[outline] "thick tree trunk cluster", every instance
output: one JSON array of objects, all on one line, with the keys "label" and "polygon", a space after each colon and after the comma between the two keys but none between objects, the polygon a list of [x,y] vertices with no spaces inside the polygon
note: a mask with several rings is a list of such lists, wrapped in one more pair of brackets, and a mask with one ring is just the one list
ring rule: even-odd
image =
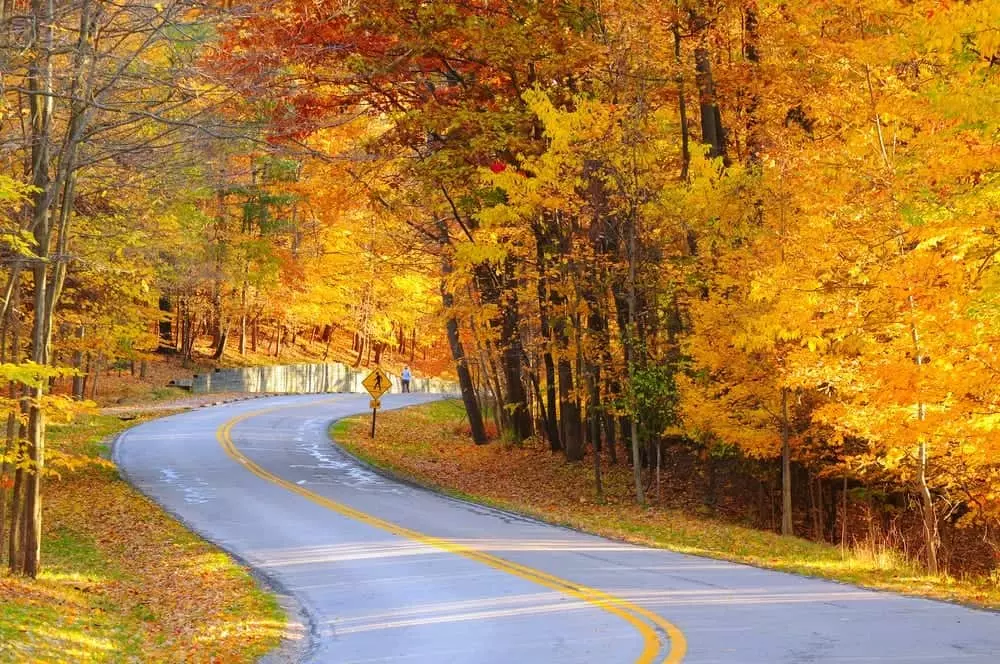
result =
[{"label": "thick tree trunk cluster", "polygon": [[[0,10],[0,88],[6,109],[22,121],[4,124],[5,165],[16,180],[30,185],[30,191],[9,218],[21,225],[12,235],[32,239],[30,248],[13,250],[4,260],[8,278],[0,319],[0,351],[15,365],[29,360],[39,367],[35,376],[19,377],[9,389],[15,403],[20,400],[20,413],[7,415],[5,459],[0,472],[0,539],[6,538],[7,563],[13,573],[36,576],[41,568],[42,482],[46,465],[46,392],[63,373],[52,368],[67,359],[53,357],[53,329],[70,268],[76,259],[72,244],[80,240],[73,228],[79,217],[115,214],[115,204],[81,205],[81,175],[96,164],[138,165],[137,153],[148,154],[162,136],[155,131],[136,131],[136,124],[148,121],[150,127],[166,107],[179,120],[184,102],[137,98],[136,92],[163,83],[137,62],[168,40],[166,27],[188,9],[167,1],[156,13],[128,4],[111,8],[92,0],[61,4],[47,0],[4,1]],[[99,332],[83,321],[92,311],[84,300],[68,318],[58,320],[61,341],[72,348],[69,362],[76,371],[70,390],[76,399],[97,393],[97,380],[105,357]],[[157,321],[160,343],[166,346],[174,332],[166,321]],[[170,138],[174,147],[182,143],[175,127]],[[14,204],[3,203],[5,223]],[[163,300],[160,309],[171,308],[170,300]],[[101,221],[95,234],[105,232]]]}]

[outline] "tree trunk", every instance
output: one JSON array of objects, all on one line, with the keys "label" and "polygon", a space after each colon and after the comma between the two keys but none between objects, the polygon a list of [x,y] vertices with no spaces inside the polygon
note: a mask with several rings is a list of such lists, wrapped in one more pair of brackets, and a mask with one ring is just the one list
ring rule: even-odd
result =
[{"label": "tree trunk", "polygon": [[[84,385],[85,378],[82,373],[83,365],[83,353],[82,348],[78,348],[73,354],[73,367],[78,371],[77,375],[74,375],[72,381],[72,397],[77,400],[82,400],[84,397]],[[83,341],[85,334],[85,326],[79,325],[75,335],[79,343]]]},{"label": "tree trunk", "polygon": [[[560,417],[563,447],[567,461],[578,461],[582,459],[583,453],[581,438],[580,413],[573,391],[573,377],[572,366],[568,358],[561,356],[557,363],[558,370]],[[561,332],[557,332],[558,339]]]},{"label": "tree trunk", "polygon": [[354,367],[359,367],[361,366],[365,351],[367,347],[367,337],[358,332],[355,336],[356,340],[355,343],[356,347],[355,349],[358,354],[354,363]]},{"label": "tree trunk", "polygon": [[540,333],[544,344],[542,356],[545,373],[545,430],[551,451],[559,451],[562,447],[556,405],[556,379],[555,364],[552,353],[552,334],[549,315],[550,297],[548,292],[547,253],[550,249],[551,241],[549,235],[539,222],[534,226],[538,274],[537,281],[537,293],[539,308]]},{"label": "tree trunk", "polygon": [[840,546],[843,551],[846,546],[846,536],[848,516],[848,479],[846,475],[843,478],[841,497],[841,527]]},{"label": "tree trunk", "polygon": [[[35,241],[36,260],[32,266],[34,311],[31,342],[31,360],[42,367],[50,364],[54,312],[65,282],[67,261],[61,258],[69,254],[69,228],[74,207],[77,157],[89,119],[90,76],[92,60],[93,3],[88,0],[82,0],[78,8],[79,30],[70,70],[69,110],[64,135],[57,143],[53,138],[53,32],[56,21],[51,0],[31,0],[31,38],[27,82],[31,127],[31,180],[34,190],[31,196],[32,219],[30,229]],[[25,486],[22,541],[22,573],[35,579],[41,568],[42,506],[41,486],[45,463],[45,415],[42,402],[45,386],[37,386],[30,389],[27,444],[32,467],[23,480]],[[59,145],[60,152],[55,162],[55,178],[50,177],[52,144]],[[54,248],[57,260],[49,260]],[[58,210],[58,217],[53,220],[53,209]]]},{"label": "tree trunk", "polygon": [[592,443],[595,484],[595,491],[598,498],[603,498],[603,488],[601,462],[601,446],[600,425],[601,419],[600,398],[598,384],[599,377],[595,374],[597,370],[595,366],[589,376],[589,393],[588,418],[590,425],[590,432]]},{"label": "tree trunk", "polygon": [[163,294],[159,299],[159,309],[161,313],[160,319],[158,323],[159,341],[159,347],[162,349],[169,349],[174,346],[174,335],[172,321],[172,317],[173,307],[170,298]]},{"label": "tree trunk", "polygon": [[782,535],[793,535],[792,492],[790,437],[790,427],[787,402],[788,398],[788,388],[782,388],[781,395],[782,419],[782,509],[781,531]]},{"label": "tree trunk", "polygon": [[507,413],[515,441],[519,442],[529,437],[532,432],[532,425],[522,373],[523,363],[523,350],[519,330],[518,302],[516,292],[511,292],[503,312],[501,335],[502,362],[506,388],[504,409]]},{"label": "tree trunk", "polygon": [[[7,502],[8,491],[7,487],[8,477],[15,466],[19,452],[20,443],[19,438],[19,428],[16,416],[13,412],[8,415],[4,448],[3,447],[2,463],[0,463],[0,543],[4,542],[4,534],[6,530]],[[10,383],[9,388],[11,400],[15,399],[17,395],[17,387],[16,383]],[[16,510],[11,520],[16,520]]]},{"label": "tree trunk", "polygon": [[759,23],[757,5],[756,0],[744,0],[744,55],[752,71],[749,82],[747,86],[748,94],[746,109],[746,133],[747,163],[755,171],[760,165],[764,148],[759,115],[760,97],[759,91],[760,81]]},{"label": "tree trunk", "polygon": [[[22,538],[21,532],[23,520],[22,509],[25,469],[19,465],[15,471],[14,480],[11,496],[10,522],[8,536],[8,566],[11,573],[17,574],[22,571],[21,542]],[[19,457],[24,451],[19,451]]]},{"label": "tree trunk", "polygon": [[440,236],[442,277],[440,287],[443,307],[446,313],[446,331],[457,373],[464,406],[469,420],[472,438],[477,445],[485,444],[488,442],[481,412],[476,396],[464,349],[460,339],[458,322],[454,312],[454,296],[448,288],[447,284],[449,276],[453,273],[454,267],[448,252],[451,244],[446,222],[438,221]]},{"label": "tree trunk", "polygon": [[185,313],[186,318],[183,328],[183,341],[182,356],[185,361],[189,363],[193,361],[193,348],[195,343],[197,322],[190,317],[190,312]]},{"label": "tree trunk", "polygon": [[[447,335],[453,358],[455,362],[463,401],[470,424],[473,441],[477,444],[484,444],[488,442],[480,408],[477,399],[458,330],[458,323],[453,314],[449,312],[446,324]],[[453,305],[453,296],[447,291],[443,282],[441,288],[444,307],[449,310]]]},{"label": "tree trunk", "polygon": [[184,343],[183,324],[183,304],[184,298],[178,298],[176,307],[175,320],[176,321],[174,335],[175,335],[174,344],[175,351],[183,353]]},{"label": "tree trunk", "polygon": [[[34,466],[27,475],[24,507],[25,527],[23,534],[23,556],[22,573],[32,578],[36,578],[41,568],[42,501],[41,494],[41,472],[44,467],[45,451],[45,419],[43,410],[36,405],[32,404],[29,411],[28,428],[28,452]],[[44,391],[40,388],[33,388],[33,399],[40,400]]]},{"label": "tree trunk", "polygon": [[605,413],[603,418],[604,420],[604,428],[606,444],[608,450],[609,460],[611,464],[617,465],[618,461],[617,454],[617,448],[616,433],[615,418],[612,413]]},{"label": "tree trunk", "polygon": [[536,370],[529,370],[529,377],[532,384],[540,413],[541,418],[543,422],[548,422],[548,415],[546,406],[542,395]]},{"label": "tree trunk", "polygon": [[[938,552],[940,544],[940,538],[938,529],[936,512],[927,477],[928,455],[928,444],[926,439],[921,439],[919,446],[919,481],[922,509],[922,517],[927,553],[927,570],[930,575],[937,575],[939,571],[939,565]],[[924,416],[924,406],[920,403],[921,420]]]},{"label": "tree trunk", "polygon": [[555,362],[550,348],[546,347],[543,353],[543,362],[545,373],[545,386],[546,418],[545,423],[546,435],[549,440],[550,449],[555,452],[563,448],[559,428],[559,416],[557,410],[557,386]]},{"label": "tree trunk", "polygon": [[103,367],[103,353],[99,351],[94,363],[94,369],[92,377],[90,389],[91,389],[90,398],[92,401],[96,401],[98,390],[100,373]]},{"label": "tree trunk", "polygon": [[213,360],[217,361],[221,360],[224,355],[229,336],[230,327],[227,321],[220,331],[217,336],[218,338],[217,346],[213,355]]},{"label": "tree trunk", "polygon": [[81,387],[80,392],[80,400],[87,398],[88,390],[92,368],[92,356],[90,352],[86,352],[84,356]]},{"label": "tree trunk", "polygon": [[661,475],[662,453],[662,448],[663,442],[658,436],[655,440],[655,489],[657,502],[662,503]]},{"label": "tree trunk", "polygon": [[[494,354],[488,343],[479,353],[483,376],[483,382],[489,389],[489,393],[493,395],[492,399],[487,401],[487,405],[496,425],[498,431],[507,431],[510,427],[510,414],[502,406],[504,393],[501,382],[502,373],[497,366],[494,360]],[[480,343],[478,335],[475,342]]]},{"label": "tree trunk", "polygon": [[179,332],[180,348],[182,359],[184,366],[188,366],[193,359],[193,349],[195,338],[196,321],[194,321],[186,298],[179,304],[180,312],[180,328]]},{"label": "tree trunk", "polygon": [[240,322],[239,345],[238,351],[241,356],[245,356],[247,352],[248,317],[245,311],[241,313]]},{"label": "tree trunk", "polygon": [[[675,64],[678,73],[676,79],[677,85],[679,112],[679,120],[681,132],[681,171],[680,176],[681,180],[687,180],[690,162],[689,132],[687,114],[687,102],[683,70],[681,64],[681,46],[680,21],[676,19],[673,23],[674,51]],[[680,0],[675,0],[675,11],[678,18],[681,13]]]},{"label": "tree trunk", "polygon": [[[627,369],[631,382],[636,360],[634,344],[636,332],[637,308],[636,288],[637,254],[637,220],[634,213],[629,221],[628,280],[628,328],[625,334],[625,344]],[[630,418],[630,431],[632,451],[633,471],[633,479],[635,487],[636,499],[640,506],[645,506],[645,496],[642,483],[639,434],[638,429],[638,412],[632,412]]]},{"label": "tree trunk", "polygon": [[725,138],[720,109],[717,103],[714,81],[711,69],[711,60],[708,48],[708,20],[692,11],[691,22],[693,31],[698,34],[698,44],[695,49],[696,83],[698,88],[701,119],[702,141],[709,146],[709,156],[713,158],[720,157],[725,158]]},{"label": "tree trunk", "polygon": [[[926,549],[928,574],[935,575],[939,573],[939,565],[938,552],[940,541],[936,512],[927,475],[929,450],[929,443],[926,436],[920,435],[918,442],[919,448],[919,462],[918,480],[922,509],[922,518]],[[911,294],[908,298],[910,318],[910,329],[914,355],[914,361],[918,366],[918,376],[922,375],[921,369],[925,360],[922,351],[920,337],[916,324],[916,308],[915,299]],[[918,393],[917,412],[919,421],[923,422],[926,418],[926,407],[920,396],[920,387],[918,384]]]},{"label": "tree trunk", "polygon": [[[28,67],[28,94],[31,123],[31,173],[34,190],[32,197],[32,229],[39,258],[33,265],[33,295],[34,313],[31,342],[31,359],[39,365],[48,365],[52,322],[50,302],[55,302],[55,293],[50,293],[58,284],[50,283],[49,263],[46,259],[50,253],[53,228],[51,209],[58,192],[62,191],[68,200],[72,198],[72,186],[68,183],[66,167],[72,172],[72,135],[78,127],[79,117],[73,114],[70,123],[65,167],[61,163],[54,182],[50,176],[53,110],[52,87],[53,67],[51,59],[53,51],[53,4],[45,0],[31,0],[32,29],[31,60]],[[40,568],[41,522],[41,478],[45,457],[44,417],[41,407],[43,387],[31,388],[31,403],[28,413],[28,453],[33,468],[25,479],[23,515],[25,522],[22,543],[23,562],[20,572],[35,578]],[[90,2],[85,2],[82,7],[82,20],[89,24]],[[69,220],[65,199],[63,209],[66,215],[59,220]],[[75,60],[78,65],[83,53],[77,53]],[[81,29],[81,40],[87,33]]]},{"label": "tree trunk", "polygon": [[[601,361],[606,362],[605,366],[611,367],[611,357],[608,340],[607,320],[604,314],[604,305],[598,293],[606,282],[606,273],[603,265],[611,251],[610,237],[611,227],[603,213],[592,223],[591,234],[596,260],[585,263],[578,284],[584,284],[576,289],[578,310],[580,296],[587,304],[586,330],[591,348],[590,357],[584,359],[579,341],[582,330],[578,317],[578,359],[587,389],[587,418],[589,425],[589,436],[594,454],[595,483],[598,497],[603,495],[601,471],[601,432],[602,408],[600,391],[601,381]],[[605,201],[604,191],[602,186],[595,197]]]},{"label": "tree trunk", "polygon": [[216,292],[213,296],[213,302],[211,318],[211,326],[212,348],[219,348],[221,341],[224,332],[225,323],[223,320],[221,311],[222,307],[221,294],[221,285],[216,285]]},{"label": "tree trunk", "polygon": [[[552,325],[556,345],[558,349],[558,358],[557,363],[560,425],[562,444],[567,461],[580,461],[583,455],[580,414],[574,391],[574,380],[570,354],[569,326],[567,322],[570,313],[560,310]],[[566,308],[566,298],[553,289],[550,293],[550,302],[557,307]]]},{"label": "tree trunk", "polygon": [[[586,381],[582,345],[583,330],[581,324],[579,313],[572,316],[575,331],[574,342],[576,358],[575,367],[575,376],[579,390],[573,395],[573,405],[576,409],[575,420],[578,424],[578,433],[579,459],[583,458],[586,439],[591,433],[589,428],[584,425],[584,411],[579,392],[584,389],[586,395],[590,393],[585,386]],[[580,304],[578,292],[574,292],[574,309],[579,312]],[[567,447],[567,460],[577,460],[570,457],[570,447]]]}]

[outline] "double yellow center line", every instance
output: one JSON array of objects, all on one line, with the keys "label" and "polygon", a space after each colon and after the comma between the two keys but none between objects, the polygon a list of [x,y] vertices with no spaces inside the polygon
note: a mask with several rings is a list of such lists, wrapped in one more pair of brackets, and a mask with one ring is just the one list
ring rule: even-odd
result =
[{"label": "double yellow center line", "polygon": [[[227,454],[257,476],[282,487],[334,512],[389,533],[444,551],[458,555],[585,602],[623,619],[634,627],[643,638],[643,649],[635,664],[652,664],[659,661],[663,664],[679,664],[685,656],[687,645],[683,633],[674,625],[653,612],[619,597],[551,575],[541,571],[500,558],[453,541],[427,535],[379,518],[317,494],[267,471],[236,448],[232,438],[232,429],[239,423],[254,417],[289,408],[285,406],[258,410],[240,415],[226,422],[217,431],[218,441]],[[669,642],[664,655],[659,660],[663,645],[659,634],[665,635]]]}]

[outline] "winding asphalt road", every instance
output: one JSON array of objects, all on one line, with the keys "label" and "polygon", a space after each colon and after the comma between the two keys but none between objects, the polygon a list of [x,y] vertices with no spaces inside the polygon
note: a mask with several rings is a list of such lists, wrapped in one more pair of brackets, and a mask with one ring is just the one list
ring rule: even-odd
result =
[{"label": "winding asphalt road", "polygon": [[[282,396],[198,410],[147,423],[126,432],[115,446],[115,459],[131,482],[200,533],[235,554],[295,596],[311,621],[312,641],[305,661],[328,663],[637,663],[883,663],[1000,664],[1000,615],[679,554],[616,543],[455,500],[386,479],[361,466],[328,442],[327,430],[332,421],[367,409],[367,395]],[[387,409],[418,403],[434,397],[415,395],[383,397]]]}]

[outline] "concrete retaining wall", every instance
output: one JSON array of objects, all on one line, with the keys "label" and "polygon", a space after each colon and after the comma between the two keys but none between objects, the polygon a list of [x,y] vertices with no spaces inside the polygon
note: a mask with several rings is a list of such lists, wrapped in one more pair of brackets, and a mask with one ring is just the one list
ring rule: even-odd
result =
[{"label": "concrete retaining wall", "polygon": [[[217,370],[209,374],[194,375],[191,391],[195,393],[234,392],[265,393],[324,393],[335,392],[364,393],[363,380],[370,373],[370,369],[356,369],[340,363],[306,364],[283,365]],[[412,392],[451,394],[460,392],[457,383],[436,378],[418,378],[411,379],[410,388]],[[401,381],[398,376],[390,375],[392,386],[390,393],[401,393]]]}]

